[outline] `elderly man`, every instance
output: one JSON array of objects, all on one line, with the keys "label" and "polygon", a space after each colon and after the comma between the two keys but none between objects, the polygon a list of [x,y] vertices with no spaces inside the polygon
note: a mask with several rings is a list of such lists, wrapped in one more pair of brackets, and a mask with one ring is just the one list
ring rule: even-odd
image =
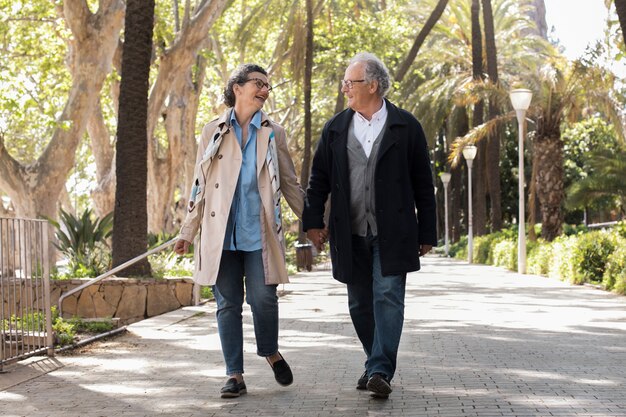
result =
[{"label": "elderly man", "polygon": [[[347,284],[349,310],[354,327],[366,353],[365,370],[357,383],[357,389],[367,389],[376,398],[387,398],[392,391],[390,383],[396,370],[397,353],[403,326],[406,273],[420,269],[419,256],[425,255],[436,243],[436,224],[434,190],[426,139],[421,125],[411,114],[397,107],[385,98],[390,86],[390,78],[386,66],[372,53],[360,53],[351,60],[342,82],[342,92],[347,96],[349,108],[337,114],[326,123],[314,156],[303,218],[303,227],[312,243],[320,250],[326,240],[328,231],[334,278]],[[331,205],[328,225],[324,225],[325,203],[330,192]]]}]

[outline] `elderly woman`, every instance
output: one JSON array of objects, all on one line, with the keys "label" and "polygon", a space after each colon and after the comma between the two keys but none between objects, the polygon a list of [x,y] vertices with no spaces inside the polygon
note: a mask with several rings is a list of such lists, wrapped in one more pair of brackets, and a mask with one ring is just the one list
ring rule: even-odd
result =
[{"label": "elderly woman", "polygon": [[236,69],[231,76],[224,91],[224,103],[229,107],[219,118],[210,122],[203,128],[196,161],[196,171],[187,214],[174,249],[177,254],[187,253],[191,240],[199,233],[195,246],[195,282],[202,285],[211,285],[217,304],[217,322],[228,379],[221,391],[221,398],[233,398],[245,393],[243,349],[242,310],[244,294],[252,312],[258,355],[266,358],[278,383],[286,387],[293,382],[293,376],[289,366],[278,350],[278,307],[277,284],[289,282],[284,257],[284,242],[281,223],[280,199],[282,195],[299,218],[302,214],[304,193],[298,182],[288,150],[284,129],[273,121],[261,110],[272,89],[265,70],[258,65],[246,64]]}]

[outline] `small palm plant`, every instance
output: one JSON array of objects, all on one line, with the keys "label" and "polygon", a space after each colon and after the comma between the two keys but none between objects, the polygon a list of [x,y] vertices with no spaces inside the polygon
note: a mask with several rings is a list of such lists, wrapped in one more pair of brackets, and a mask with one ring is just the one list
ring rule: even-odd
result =
[{"label": "small palm plant", "polygon": [[111,236],[113,227],[113,212],[101,218],[93,218],[91,209],[86,209],[79,218],[61,209],[59,223],[49,218],[48,221],[56,228],[55,235],[58,242],[54,243],[58,250],[68,258],[69,264],[69,274],[74,277],[98,276],[110,266],[110,249],[106,239]]}]

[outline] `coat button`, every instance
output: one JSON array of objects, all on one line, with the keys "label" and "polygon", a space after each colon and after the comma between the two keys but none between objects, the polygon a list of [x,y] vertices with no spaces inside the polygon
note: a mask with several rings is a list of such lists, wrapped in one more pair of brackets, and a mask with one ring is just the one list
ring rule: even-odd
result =
[{"label": "coat button", "polygon": [[223,157],[223,155],[222,154],[218,154],[218,159],[222,159]]},{"label": "coat button", "polygon": [[219,183],[216,183],[215,186],[215,188],[219,188]]},{"label": "coat button", "polygon": [[213,211],[210,213],[211,217],[215,217],[215,212]]}]

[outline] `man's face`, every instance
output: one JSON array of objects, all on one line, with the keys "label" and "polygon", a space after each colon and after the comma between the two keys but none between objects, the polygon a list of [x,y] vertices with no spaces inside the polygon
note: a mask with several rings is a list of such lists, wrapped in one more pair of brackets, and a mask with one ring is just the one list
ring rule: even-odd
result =
[{"label": "man's face", "polygon": [[[373,102],[378,100],[377,91],[377,82],[365,82],[365,63],[357,62],[348,66],[345,72],[343,81],[344,83],[341,90],[348,99],[348,107],[358,112],[369,107]],[[351,81],[351,88],[348,87]]]}]

